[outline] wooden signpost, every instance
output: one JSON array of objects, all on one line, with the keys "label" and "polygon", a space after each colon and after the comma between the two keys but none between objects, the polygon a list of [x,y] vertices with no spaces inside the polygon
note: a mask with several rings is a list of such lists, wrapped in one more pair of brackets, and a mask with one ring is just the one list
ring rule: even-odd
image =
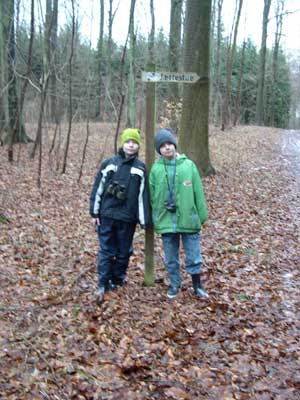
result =
[{"label": "wooden signpost", "polygon": [[[148,176],[152,165],[155,159],[154,142],[154,136],[156,117],[156,97],[155,93],[156,87],[156,83],[162,82],[167,83],[196,83],[200,78],[197,74],[192,72],[188,73],[168,72],[156,72],[154,64],[149,64],[147,68],[151,71],[142,71],[142,81],[146,83],[146,124],[145,128],[146,138],[146,164]],[[155,281],[154,270],[154,233],[153,226],[146,228],[145,239],[145,263],[144,284],[147,286],[153,286]]]}]

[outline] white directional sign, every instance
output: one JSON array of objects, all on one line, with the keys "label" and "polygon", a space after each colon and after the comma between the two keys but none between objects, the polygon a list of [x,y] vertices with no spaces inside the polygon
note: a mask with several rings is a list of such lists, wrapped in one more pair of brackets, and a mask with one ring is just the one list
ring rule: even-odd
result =
[{"label": "white directional sign", "polygon": [[188,73],[166,72],[151,72],[143,71],[142,74],[142,81],[147,82],[165,82],[186,83],[194,83],[200,78],[197,74],[192,72]]}]

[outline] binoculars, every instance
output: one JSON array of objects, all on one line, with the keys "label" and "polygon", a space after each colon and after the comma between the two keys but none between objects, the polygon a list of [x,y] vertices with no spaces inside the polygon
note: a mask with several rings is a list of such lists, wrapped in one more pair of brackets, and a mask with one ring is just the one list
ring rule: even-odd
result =
[{"label": "binoculars", "polygon": [[120,184],[116,181],[113,181],[112,183],[108,185],[106,192],[111,195],[115,197],[120,200],[125,200],[126,198],[126,188],[125,186]]}]

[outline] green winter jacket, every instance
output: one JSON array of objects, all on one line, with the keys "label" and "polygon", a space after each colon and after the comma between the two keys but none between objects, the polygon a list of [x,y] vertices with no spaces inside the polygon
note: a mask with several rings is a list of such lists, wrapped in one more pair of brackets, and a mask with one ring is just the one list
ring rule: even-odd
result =
[{"label": "green winter jacket", "polygon": [[[155,230],[159,234],[180,232],[181,233],[195,233],[200,231],[202,225],[207,219],[207,210],[204,192],[201,180],[196,165],[183,154],[176,157],[174,169],[174,160],[170,161],[161,157],[151,168],[149,179],[153,221]],[[176,205],[176,212],[173,213],[168,211],[165,206],[165,201],[167,200],[169,192],[168,187],[172,181],[175,170],[175,176],[174,180]],[[166,170],[168,175],[168,181],[166,177]]]}]

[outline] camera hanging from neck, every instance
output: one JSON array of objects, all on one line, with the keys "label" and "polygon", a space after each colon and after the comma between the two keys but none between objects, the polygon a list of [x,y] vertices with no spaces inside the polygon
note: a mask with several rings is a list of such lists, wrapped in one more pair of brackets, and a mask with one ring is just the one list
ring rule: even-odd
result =
[{"label": "camera hanging from neck", "polygon": [[[168,194],[168,198],[165,203],[165,206],[168,211],[174,213],[176,210],[175,191],[175,183],[176,165],[176,161],[174,160],[171,161],[171,168],[174,167],[172,172],[171,170],[171,182],[170,184],[167,168],[165,161],[166,160],[163,160],[164,164],[165,174],[167,182]],[[173,171],[173,176],[172,174]]]}]

